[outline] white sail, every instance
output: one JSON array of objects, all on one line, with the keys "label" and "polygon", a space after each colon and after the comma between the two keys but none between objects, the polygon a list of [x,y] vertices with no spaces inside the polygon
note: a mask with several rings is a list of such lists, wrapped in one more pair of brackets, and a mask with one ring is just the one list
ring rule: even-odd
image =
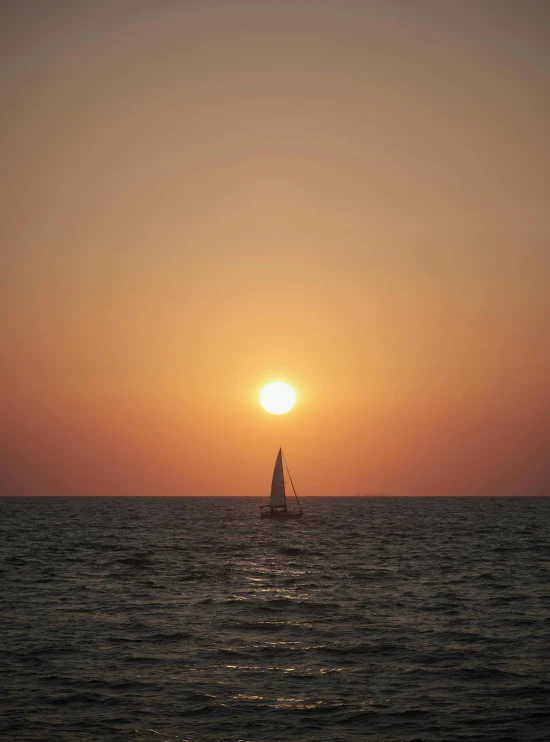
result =
[{"label": "white sail", "polygon": [[282,507],[286,506],[285,486],[284,482],[282,456],[282,452],[280,448],[276,461],[273,473],[270,500],[270,507]]}]

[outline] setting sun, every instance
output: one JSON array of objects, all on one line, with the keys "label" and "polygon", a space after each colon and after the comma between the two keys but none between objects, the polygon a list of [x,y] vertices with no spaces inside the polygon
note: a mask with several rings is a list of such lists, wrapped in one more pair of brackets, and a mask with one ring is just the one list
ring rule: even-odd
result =
[{"label": "setting sun", "polygon": [[291,410],[295,403],[296,399],[296,395],[293,389],[287,384],[283,382],[274,382],[264,387],[260,395],[260,402],[263,408],[269,413],[278,415],[283,414]]}]

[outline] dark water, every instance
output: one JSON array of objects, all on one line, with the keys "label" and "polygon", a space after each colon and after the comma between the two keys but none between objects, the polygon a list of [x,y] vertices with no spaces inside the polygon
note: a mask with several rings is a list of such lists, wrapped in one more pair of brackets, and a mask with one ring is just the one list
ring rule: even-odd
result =
[{"label": "dark water", "polygon": [[1,660],[0,739],[23,741],[123,740],[180,742],[341,741],[550,740],[550,499],[306,498],[306,516],[300,521],[275,522],[258,519],[259,500],[241,498],[77,499],[0,499]]}]

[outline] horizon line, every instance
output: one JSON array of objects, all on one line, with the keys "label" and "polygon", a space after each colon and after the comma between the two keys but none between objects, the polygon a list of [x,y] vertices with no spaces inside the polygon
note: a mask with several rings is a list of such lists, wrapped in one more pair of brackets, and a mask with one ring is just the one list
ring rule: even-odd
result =
[{"label": "horizon line", "polygon": [[[269,499],[262,495],[141,495],[136,494],[120,495],[82,495],[76,494],[72,495],[56,494],[23,494],[19,495],[9,494],[0,494],[0,499],[60,498],[67,499],[107,499],[134,498],[165,499],[190,498],[231,499],[235,498],[258,499]],[[534,497],[539,498],[549,498],[550,494],[529,494],[521,495],[517,494],[511,495],[507,494],[497,495],[486,494],[452,495],[392,495],[388,494],[380,495],[301,495],[302,499],[317,498],[346,499],[408,499],[469,498],[502,498],[513,499]]]}]

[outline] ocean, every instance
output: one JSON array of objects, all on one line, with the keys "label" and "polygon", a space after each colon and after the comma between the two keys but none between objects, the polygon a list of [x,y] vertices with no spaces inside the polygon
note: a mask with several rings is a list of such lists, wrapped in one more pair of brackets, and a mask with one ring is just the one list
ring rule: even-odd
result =
[{"label": "ocean", "polygon": [[525,742],[550,740],[550,498],[303,498],[305,514],[301,520],[275,521],[258,519],[261,498],[120,498],[0,498],[0,740],[23,742],[123,741],[150,742],[339,742],[358,739],[370,742]]}]

